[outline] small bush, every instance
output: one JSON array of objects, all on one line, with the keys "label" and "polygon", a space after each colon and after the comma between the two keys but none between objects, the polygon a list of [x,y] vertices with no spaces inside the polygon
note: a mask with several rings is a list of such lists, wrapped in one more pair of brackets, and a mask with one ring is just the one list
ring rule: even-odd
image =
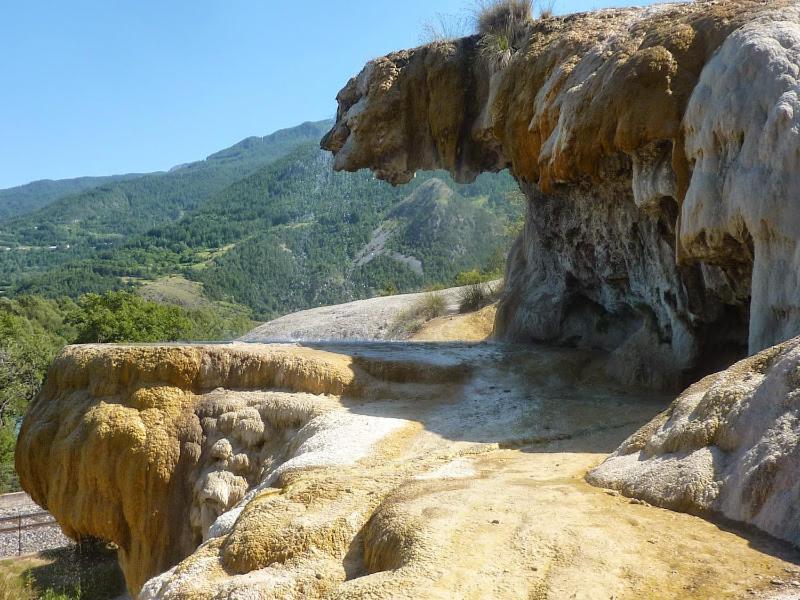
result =
[{"label": "small bush", "polygon": [[488,280],[486,275],[481,271],[477,269],[467,271],[463,271],[458,274],[455,279],[455,284],[458,286],[463,286],[474,285],[486,282]]},{"label": "small bush", "polygon": [[447,303],[442,295],[431,292],[426,294],[412,306],[398,314],[390,327],[389,332],[390,338],[397,338],[412,335],[421,329],[424,324],[433,319],[444,315],[447,311]]},{"label": "small bush", "polygon": [[447,303],[442,295],[431,292],[426,294],[418,303],[418,310],[420,315],[429,320],[442,316],[447,312]]},{"label": "small bush", "polygon": [[454,280],[454,285],[460,287],[480,284],[484,284],[502,278],[503,274],[504,260],[505,258],[503,254],[500,254],[498,259],[499,263],[496,267],[491,265],[485,269],[474,269],[458,273]]},{"label": "small bush", "polygon": [[378,294],[383,297],[392,296],[399,294],[400,292],[399,288],[395,282],[389,282]]},{"label": "small bush", "polygon": [[495,302],[497,299],[499,288],[497,290],[493,289],[488,284],[480,283],[467,286],[461,293],[459,300],[459,311],[462,313],[473,312],[481,309]]}]

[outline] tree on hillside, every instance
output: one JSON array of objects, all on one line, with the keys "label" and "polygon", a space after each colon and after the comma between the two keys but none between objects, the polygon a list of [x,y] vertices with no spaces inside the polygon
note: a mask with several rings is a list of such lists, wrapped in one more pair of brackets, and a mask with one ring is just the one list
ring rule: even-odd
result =
[{"label": "tree on hillside", "polygon": [[[28,309],[44,319],[47,315],[37,305],[26,301],[14,303],[7,301],[0,302],[0,492],[16,489],[17,481],[13,466],[13,457],[16,427],[28,404],[38,392],[48,365],[61,343],[56,334],[46,332],[35,322],[20,313]],[[58,326],[52,323],[54,330]]]},{"label": "tree on hillside", "polygon": [[67,322],[75,326],[77,333],[75,343],[161,342],[182,340],[188,337],[192,324],[180,307],[160,304],[148,301],[134,294],[126,292],[110,292],[104,295],[86,294],[79,299],[77,309],[67,316]]}]

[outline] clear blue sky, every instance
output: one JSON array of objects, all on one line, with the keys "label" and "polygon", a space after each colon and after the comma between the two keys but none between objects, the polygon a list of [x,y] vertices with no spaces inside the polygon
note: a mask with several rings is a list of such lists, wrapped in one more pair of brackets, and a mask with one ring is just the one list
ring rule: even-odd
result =
[{"label": "clear blue sky", "polygon": [[[439,13],[463,15],[469,0],[311,0],[288,2],[273,0],[0,0],[0,189],[38,179],[163,170],[180,163],[200,159],[247,136],[264,134],[308,120],[318,120],[334,115],[336,91],[369,60],[396,49],[418,45],[422,24]],[[558,0],[555,12],[562,13],[629,4],[613,0]]]}]

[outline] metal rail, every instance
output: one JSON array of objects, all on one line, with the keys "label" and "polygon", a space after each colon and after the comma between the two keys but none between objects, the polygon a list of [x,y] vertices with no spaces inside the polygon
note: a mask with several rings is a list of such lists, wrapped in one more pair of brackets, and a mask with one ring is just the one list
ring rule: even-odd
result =
[{"label": "metal rail", "polygon": [[15,515],[6,517],[0,517],[0,527],[4,523],[11,522],[15,522],[20,519],[44,517],[48,517],[52,520],[54,520],[52,516],[49,512],[45,511],[38,511],[34,512],[24,513],[19,513]]}]

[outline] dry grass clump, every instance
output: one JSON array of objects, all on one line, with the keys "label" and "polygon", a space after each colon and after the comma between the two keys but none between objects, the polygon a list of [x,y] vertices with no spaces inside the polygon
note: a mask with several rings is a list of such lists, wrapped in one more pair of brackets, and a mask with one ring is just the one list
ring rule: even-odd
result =
[{"label": "dry grass clump", "polygon": [[477,32],[481,37],[479,48],[481,57],[495,69],[500,69],[507,65],[515,51],[519,49],[528,37],[528,26],[533,20],[533,10],[530,0],[484,0],[478,3],[475,18]]},{"label": "dry grass clump", "polygon": [[[500,67],[505,66],[514,51],[518,50],[527,39],[529,26],[534,20],[534,3],[530,0],[474,0],[471,10],[467,9],[466,16],[461,15],[438,13],[431,19],[423,23],[420,41],[424,44],[451,41],[471,34],[471,29],[481,37],[479,44],[481,55],[490,62]],[[549,18],[553,16],[555,0],[542,0],[535,2],[539,18]]]},{"label": "dry grass clump", "polygon": [[[529,26],[534,20],[533,3],[529,0],[477,0],[474,18],[477,32],[481,37],[479,48],[481,56],[495,69],[501,69],[507,65],[514,53],[528,41],[530,31]],[[536,3],[540,19],[553,17],[555,0],[543,0]]]},{"label": "dry grass clump", "polygon": [[533,10],[530,0],[485,0],[478,2],[476,12],[476,21],[477,31],[479,35],[494,34],[506,34],[510,27],[525,25],[533,19]]},{"label": "dry grass clump", "polygon": [[469,34],[469,26],[468,19],[458,15],[441,13],[437,13],[433,18],[423,23],[419,41],[423,44],[452,41]]},{"label": "dry grass clump", "polygon": [[435,318],[445,315],[447,311],[447,304],[443,296],[433,292],[426,294],[412,306],[398,314],[390,327],[389,332],[390,338],[400,338],[412,335],[420,330],[425,323]]},{"label": "dry grass clump", "polygon": [[473,312],[481,309],[495,302],[498,298],[498,294],[500,287],[494,289],[489,285],[485,283],[478,283],[467,286],[461,293],[459,300],[459,312],[464,313]]},{"label": "dry grass clump", "polygon": [[32,596],[29,589],[25,586],[24,582],[8,573],[4,573],[0,575],[0,600],[26,600]]}]

